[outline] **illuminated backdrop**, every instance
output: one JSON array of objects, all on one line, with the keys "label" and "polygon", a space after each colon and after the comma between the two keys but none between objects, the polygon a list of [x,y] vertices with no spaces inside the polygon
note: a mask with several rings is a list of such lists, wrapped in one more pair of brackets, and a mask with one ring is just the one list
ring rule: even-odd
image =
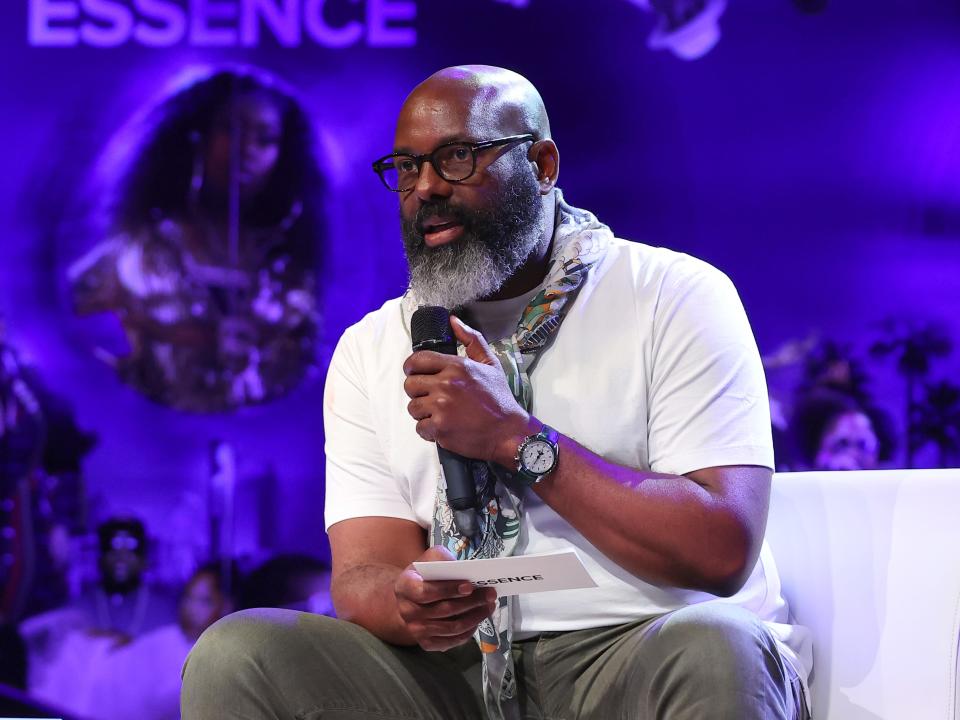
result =
[{"label": "illuminated backdrop", "polygon": [[[4,173],[0,179],[0,310],[12,341],[35,363],[50,386],[73,402],[82,425],[100,434],[100,443],[85,465],[90,491],[108,497],[108,508],[135,508],[160,533],[202,494],[214,441],[234,446],[239,477],[276,476],[273,545],[286,548],[322,549],[322,369],[286,397],[258,407],[208,416],[180,413],[152,403],[121,383],[90,349],[117,340],[117,324],[76,319],[66,303],[65,269],[93,241],[82,218],[97,203],[95,170],[108,142],[131,114],[195,67],[247,62],[281,76],[298,92],[317,127],[319,155],[329,181],[325,207],[332,237],[321,276],[321,361],[343,328],[403,289],[404,273],[394,197],[382,189],[368,163],[391,149],[393,118],[406,92],[427,73],[463,61],[502,64],[530,77],[543,93],[563,160],[560,183],[570,201],[593,210],[621,236],[699,254],[729,273],[739,287],[764,353],[812,330],[865,347],[880,319],[894,313],[944,320],[960,337],[960,6],[950,0],[919,0],[913,3],[833,2],[820,14],[805,14],[787,0],[730,0],[717,47],[691,63],[647,46],[657,21],[639,3],[622,0],[535,0],[528,2],[453,0],[17,0],[6,5],[2,28]],[[893,375],[877,378],[881,399],[894,404],[902,387]],[[957,377],[956,361],[937,370]]]}]

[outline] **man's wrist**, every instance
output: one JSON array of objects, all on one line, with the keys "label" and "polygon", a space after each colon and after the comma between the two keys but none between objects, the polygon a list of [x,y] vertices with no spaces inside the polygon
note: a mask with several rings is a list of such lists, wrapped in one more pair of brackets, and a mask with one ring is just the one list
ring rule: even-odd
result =
[{"label": "man's wrist", "polygon": [[516,471],[517,464],[516,457],[519,447],[528,436],[535,434],[542,428],[543,423],[529,413],[525,418],[513,426],[498,445],[493,461],[512,472]]}]

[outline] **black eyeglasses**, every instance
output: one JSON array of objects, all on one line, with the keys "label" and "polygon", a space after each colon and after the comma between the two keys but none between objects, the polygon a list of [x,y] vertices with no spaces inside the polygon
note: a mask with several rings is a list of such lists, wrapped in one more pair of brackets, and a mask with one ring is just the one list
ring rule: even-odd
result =
[{"label": "black eyeglasses", "polygon": [[396,192],[405,192],[412,189],[417,183],[423,163],[428,160],[439,176],[448,182],[456,183],[466,180],[475,173],[478,153],[484,149],[529,141],[535,139],[531,133],[475,143],[463,142],[450,142],[439,146],[431,152],[419,155],[396,153],[382,157],[373,163],[373,168],[387,189]]}]

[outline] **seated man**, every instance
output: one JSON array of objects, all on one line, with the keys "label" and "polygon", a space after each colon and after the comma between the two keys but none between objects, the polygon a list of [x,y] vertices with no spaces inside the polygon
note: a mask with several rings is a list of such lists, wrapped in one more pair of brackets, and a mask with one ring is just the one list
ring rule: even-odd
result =
[{"label": "seated man", "polygon": [[[558,155],[541,98],[530,82],[512,72],[484,65],[443,69],[415,88],[400,109],[393,152],[373,164],[387,188],[398,193],[411,288],[344,333],[330,365],[324,407],[327,459],[326,518],[333,556],[332,594],[339,620],[286,611],[251,611],[230,616],[207,631],[186,662],[182,700],[183,718],[481,718],[790,719],[808,717],[802,688],[810,660],[802,629],[790,627],[772,559],[763,542],[773,463],[766,389],[758,352],[736,291],[723,274],[690,256],[617,239],[592,214],[568,205],[557,187]],[[598,587],[507,597],[460,581],[423,581],[411,562],[570,550],[577,549]],[[424,304],[458,309],[451,328],[465,352],[459,356],[423,350],[411,353],[410,316]],[[477,487],[476,533],[448,504],[436,446],[468,458]]]}]

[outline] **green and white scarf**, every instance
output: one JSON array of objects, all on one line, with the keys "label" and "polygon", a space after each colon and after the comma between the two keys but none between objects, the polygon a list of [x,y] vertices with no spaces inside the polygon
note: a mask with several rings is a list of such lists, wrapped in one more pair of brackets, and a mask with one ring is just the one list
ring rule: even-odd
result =
[{"label": "green and white scarf", "polygon": [[[532,391],[529,376],[539,355],[551,342],[582,286],[591,267],[602,258],[612,236],[611,230],[590,213],[565,204],[561,192],[556,189],[558,213],[549,268],[544,285],[524,310],[513,335],[490,345],[500,362],[516,400],[527,410],[531,408]],[[432,544],[445,546],[459,559],[477,559],[513,555],[519,536],[523,512],[521,498],[503,481],[511,478],[502,468],[480,461],[472,461],[471,466],[478,492],[478,534],[474,537],[465,537],[459,532],[446,499],[446,487],[441,473],[438,485],[431,534]],[[511,597],[499,597],[495,613],[479,625],[475,638],[483,654],[483,679],[485,703],[490,720],[516,720],[520,717],[512,655]]]}]

